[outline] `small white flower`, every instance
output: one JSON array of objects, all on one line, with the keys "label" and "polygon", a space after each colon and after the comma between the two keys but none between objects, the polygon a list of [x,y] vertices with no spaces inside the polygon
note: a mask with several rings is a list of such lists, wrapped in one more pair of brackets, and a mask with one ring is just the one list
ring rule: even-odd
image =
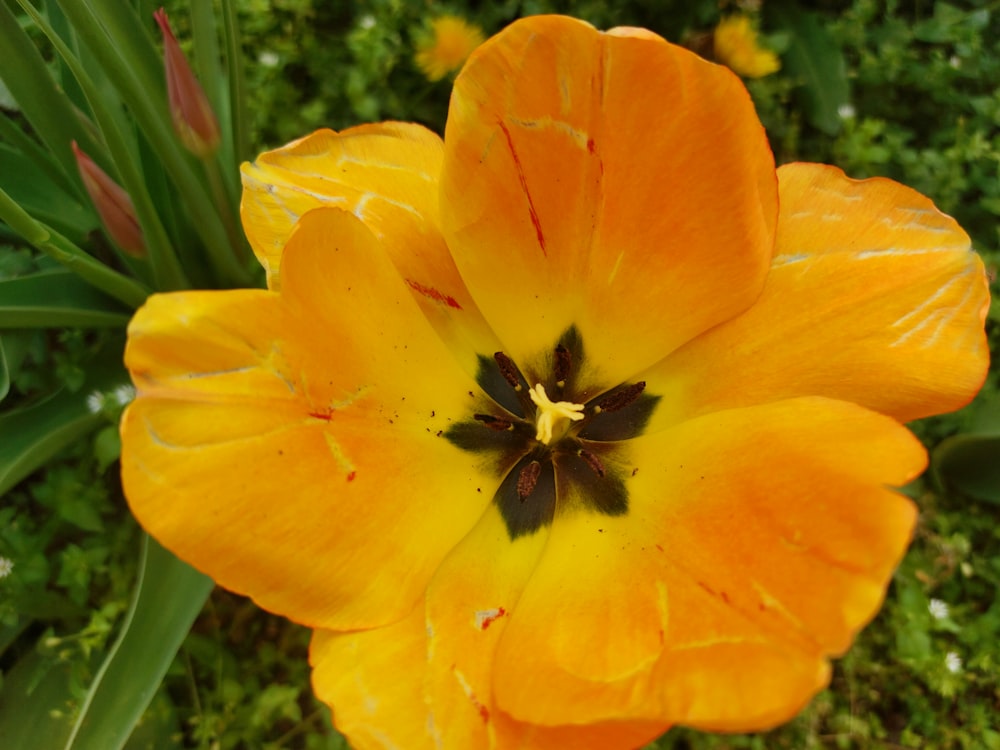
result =
[{"label": "small white flower", "polygon": [[103,409],[105,402],[105,395],[99,391],[94,391],[87,396],[86,401],[86,405],[89,411],[94,414],[100,413]]},{"label": "small white flower", "polygon": [[258,61],[262,66],[270,68],[276,67],[280,61],[279,55],[273,51],[267,50],[259,52]]},{"label": "small white flower", "polygon": [[7,558],[0,556],[0,579],[6,578],[12,572],[14,565],[13,561]]},{"label": "small white flower", "polygon": [[962,63],[961,59],[958,56],[952,55],[949,60],[949,65],[954,69],[960,68]]},{"label": "small white flower", "polygon": [[945,657],[945,665],[949,672],[956,674],[962,670],[962,659],[955,651],[949,651]]},{"label": "small white flower", "polygon": [[841,119],[846,120],[853,119],[856,115],[856,111],[853,105],[848,103],[846,103],[839,106],[837,111]]},{"label": "small white flower", "polygon": [[135,388],[130,385],[122,385],[117,387],[116,387],[112,393],[113,398],[119,406],[127,406],[135,397]]},{"label": "small white flower", "polygon": [[929,613],[937,620],[941,620],[946,619],[949,615],[949,608],[946,602],[932,597],[928,605]]},{"label": "small white flower", "polygon": [[369,30],[373,28],[376,24],[376,20],[374,16],[370,14],[366,14],[360,18],[359,23],[360,28],[365,30]]}]

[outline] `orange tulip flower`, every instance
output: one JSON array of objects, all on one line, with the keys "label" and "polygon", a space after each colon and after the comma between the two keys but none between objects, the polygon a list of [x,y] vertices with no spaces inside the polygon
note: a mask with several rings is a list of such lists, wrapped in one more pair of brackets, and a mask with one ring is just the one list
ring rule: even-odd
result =
[{"label": "orange tulip flower", "polygon": [[984,269],[962,230],[920,194],[887,180],[852,181],[832,167],[792,163],[777,170],[749,97],[736,75],[642,29],[600,31],[571,18],[533,17],[517,22],[475,51],[456,81],[444,140],[417,125],[394,123],[315,133],[244,166],[243,218],[250,242],[268,273],[269,289],[153,295],[132,322],[126,358],[139,394],[123,421],[123,479],[131,507],[150,534],[219,583],[316,630],[311,652],[315,689],[355,748],[629,748],[641,746],[674,724],[725,731],[766,729],[790,718],[829,682],[831,664],[875,613],[912,533],[917,510],[895,490],[924,470],[926,452],[900,422],[959,408],[981,387],[988,361],[983,325],[988,298]]}]

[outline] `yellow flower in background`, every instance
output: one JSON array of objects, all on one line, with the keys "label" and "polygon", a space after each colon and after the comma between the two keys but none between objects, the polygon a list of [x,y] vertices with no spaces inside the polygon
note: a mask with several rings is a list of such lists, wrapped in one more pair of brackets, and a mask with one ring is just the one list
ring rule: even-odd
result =
[{"label": "yellow flower in background", "polygon": [[781,68],[779,58],[775,53],[760,46],[757,32],[752,26],[749,16],[735,15],[721,20],[714,32],[714,51],[717,61],[727,66],[739,75],[748,78],[760,78],[776,72]]},{"label": "yellow flower in background", "polygon": [[813,164],[776,165],[749,95],[735,74],[641,29],[600,31],[573,19],[538,15],[515,23],[479,48],[456,79],[444,139],[416,124],[386,123],[313,133],[244,165],[243,221],[251,246],[268,273],[268,288],[152,295],[130,325],[126,361],[139,393],[123,418],[122,482],[135,515],[154,538],[221,584],[316,630],[310,652],[315,691],[356,750],[623,750],[642,746],[675,723],[717,731],[759,730],[790,719],[830,680],[831,664],[876,612],[915,526],[916,506],[895,490],[923,471],[927,454],[901,422],[960,408],[980,389],[989,362],[983,325],[989,298],[983,265],[959,226],[918,193],[886,179],[854,181],[835,168]]},{"label": "yellow flower in background", "polygon": [[485,41],[481,28],[459,17],[447,15],[436,18],[431,23],[431,33],[418,43],[418,51],[415,57],[416,63],[430,81],[438,81],[450,73],[459,69],[472,52]]}]

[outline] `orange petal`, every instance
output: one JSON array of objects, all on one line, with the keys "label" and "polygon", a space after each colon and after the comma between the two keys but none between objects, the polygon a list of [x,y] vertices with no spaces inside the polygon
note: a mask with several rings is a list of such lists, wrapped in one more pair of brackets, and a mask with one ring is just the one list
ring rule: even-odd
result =
[{"label": "orange petal", "polygon": [[713,414],[634,441],[625,455],[635,473],[629,472],[630,513],[619,518],[560,517],[538,569],[518,603],[498,648],[494,685],[497,705],[519,720],[543,725],[617,718],[661,721],[729,731],[763,729],[793,716],[830,677],[826,657],[842,653],[880,605],[886,585],[909,540],[915,517],[913,504],[885,486],[905,484],[922,470],[926,456],[916,440],[894,421],[851,404],[823,399],[801,399]]},{"label": "orange petal", "polygon": [[[411,750],[441,750],[441,746],[435,744],[429,729],[429,714],[423,691],[427,646],[423,607],[418,605],[407,617],[386,627],[345,633],[321,630],[314,633],[310,648],[310,663],[313,667],[312,684],[317,697],[331,707],[336,728],[347,737],[353,750],[385,750],[390,747]],[[454,744],[447,747],[474,748],[473,744],[459,744],[463,738],[457,727]]]},{"label": "orange petal", "polygon": [[126,359],[140,394],[123,423],[123,478],[130,503],[141,524],[174,552],[227,587],[255,598],[263,606],[307,624],[346,629],[377,626],[401,617],[414,606],[444,555],[471,528],[487,503],[492,475],[482,474],[469,456],[438,435],[456,418],[464,418],[473,382],[449,364],[447,349],[419,313],[408,290],[369,232],[350,213],[324,208],[303,217],[286,250],[283,292],[258,291],[206,292],[154,296],[132,321]]},{"label": "orange petal", "polygon": [[504,631],[526,581],[531,574],[548,537],[547,529],[511,540],[498,510],[493,506],[484,514],[479,523],[442,563],[427,592],[428,670],[426,688],[433,719],[433,732],[439,742],[450,742],[455,729],[465,741],[448,747],[487,748],[501,718],[493,708],[492,683],[493,658],[498,640]]},{"label": "orange petal", "polygon": [[244,227],[253,250],[268,273],[269,287],[279,288],[282,253],[296,221],[309,210],[325,205],[353,212],[375,234],[423,311],[471,373],[475,366],[474,352],[494,352],[499,348],[460,277],[442,237],[438,217],[438,180],[442,156],[441,138],[420,125],[388,122],[355,127],[339,133],[324,129],[260,156],[242,167],[244,191],[241,206]]},{"label": "orange petal", "polygon": [[605,384],[617,384],[696,335],[744,310],[759,294],[772,250],[777,209],[773,159],[748,94],[733,74],[651,34],[622,29],[605,35],[574,19],[541,16],[517,21],[476,51],[456,81],[446,130],[442,188],[442,227],[465,282],[510,355],[520,362],[548,349],[572,323],[578,327]]},{"label": "orange petal", "polygon": [[[425,618],[421,609],[398,623],[372,631],[340,634],[317,631],[312,647],[313,681],[319,698],[332,706],[337,726],[357,748],[389,746],[387,740],[402,748],[434,747],[443,750],[467,750],[471,748],[496,748],[500,750],[622,750],[641,746],[666,730],[662,723],[636,722],[609,722],[573,727],[538,727],[513,720],[493,705],[491,682],[496,645],[502,635],[522,589],[546,543],[546,531],[511,542],[499,513],[493,508],[443,562],[428,591]],[[523,679],[534,679],[529,671],[524,671]]]},{"label": "orange petal", "polygon": [[650,429],[710,411],[804,395],[821,395],[855,402],[905,421],[961,408],[979,390],[985,376],[989,355],[983,324],[990,298],[982,261],[970,249],[969,238],[951,218],[937,211],[929,199],[887,179],[849,180],[837,168],[808,164],[791,164],[779,169],[781,205],[776,255],[762,297],[746,313],[692,341],[644,376],[650,388],[665,397]]}]

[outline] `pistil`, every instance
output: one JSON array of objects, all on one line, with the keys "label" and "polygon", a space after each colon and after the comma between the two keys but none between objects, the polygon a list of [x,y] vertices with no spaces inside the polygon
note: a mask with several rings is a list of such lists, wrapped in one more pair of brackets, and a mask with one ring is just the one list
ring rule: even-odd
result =
[{"label": "pistil", "polygon": [[576,421],[584,420],[584,405],[566,401],[553,402],[548,398],[543,385],[539,383],[529,390],[529,395],[533,403],[537,406],[536,421],[536,440],[546,445],[552,443],[555,428],[559,428],[559,438],[565,432],[564,425],[565,420]]}]

